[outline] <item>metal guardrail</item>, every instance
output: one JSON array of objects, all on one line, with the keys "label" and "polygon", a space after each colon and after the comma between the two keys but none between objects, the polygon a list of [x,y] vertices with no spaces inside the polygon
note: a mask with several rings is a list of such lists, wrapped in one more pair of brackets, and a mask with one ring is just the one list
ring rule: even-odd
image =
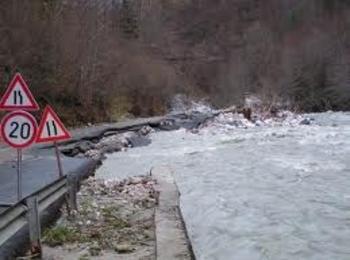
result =
[{"label": "metal guardrail", "polygon": [[0,214],[0,247],[2,246],[21,229],[28,225],[32,253],[41,255],[41,233],[40,214],[48,208],[48,207],[62,198],[66,198],[66,202],[69,209],[77,209],[76,198],[76,194],[78,186],[77,180],[72,176],[64,176],[49,185],[34,193],[28,196],[14,205],[10,207]]}]

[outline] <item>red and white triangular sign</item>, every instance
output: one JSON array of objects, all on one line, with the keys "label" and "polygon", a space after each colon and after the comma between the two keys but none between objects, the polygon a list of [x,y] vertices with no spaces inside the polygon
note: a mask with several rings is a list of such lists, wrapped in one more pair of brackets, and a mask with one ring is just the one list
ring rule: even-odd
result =
[{"label": "red and white triangular sign", "polygon": [[0,110],[17,110],[17,109],[33,111],[39,110],[39,107],[37,103],[29,89],[28,85],[25,82],[20,73],[16,73],[0,101]]},{"label": "red and white triangular sign", "polygon": [[47,105],[44,110],[43,115],[41,121],[39,125],[37,137],[36,142],[39,143],[48,142],[52,142],[66,140],[71,138],[70,134],[61,121],[57,115],[49,105]]}]

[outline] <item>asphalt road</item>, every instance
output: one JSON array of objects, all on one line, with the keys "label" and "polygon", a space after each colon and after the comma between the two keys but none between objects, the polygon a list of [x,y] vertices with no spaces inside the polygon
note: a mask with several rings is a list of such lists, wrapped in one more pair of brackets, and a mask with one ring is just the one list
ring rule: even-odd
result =
[{"label": "asphalt road", "polygon": [[[37,156],[23,161],[22,166],[22,188],[23,198],[42,188],[56,180],[59,176],[56,158],[53,156]],[[1,182],[0,185],[0,204],[5,205],[11,205],[17,202],[17,176],[16,161],[10,161],[0,165]],[[65,175],[66,174],[74,172],[80,167],[88,163],[89,159],[81,159],[64,157],[62,160]]]}]

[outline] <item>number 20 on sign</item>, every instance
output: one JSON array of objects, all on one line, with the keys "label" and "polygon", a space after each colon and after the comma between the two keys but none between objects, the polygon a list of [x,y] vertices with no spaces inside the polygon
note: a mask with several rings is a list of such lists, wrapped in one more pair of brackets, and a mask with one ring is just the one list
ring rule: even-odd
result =
[{"label": "number 20 on sign", "polygon": [[22,200],[22,171],[21,167],[22,157],[22,149],[29,146],[35,141],[39,143],[48,142],[53,142],[55,147],[59,171],[59,175],[63,177],[63,171],[58,148],[57,141],[66,140],[70,138],[70,134],[64,126],[59,118],[50,106],[47,106],[44,111],[40,124],[38,129],[35,118],[27,112],[23,111],[24,110],[34,111],[39,109],[39,107],[28,87],[21,75],[17,73],[12,80],[9,85],[0,101],[0,110],[13,111],[5,116],[1,122],[0,131],[3,139],[8,145],[17,149],[18,160],[17,161],[17,194],[18,200]]},{"label": "number 20 on sign", "polygon": [[17,194],[18,200],[22,200],[22,173],[21,169],[22,153],[22,149],[31,145],[35,141],[37,128],[37,124],[35,119],[32,115],[27,112],[23,111],[15,111],[8,114],[2,119],[1,124],[1,135],[5,143],[12,147],[17,148],[17,154],[18,158],[17,163]]},{"label": "number 20 on sign", "polygon": [[15,111],[8,114],[2,119],[0,128],[2,139],[10,146],[17,149],[17,196],[18,200],[22,200],[22,171],[21,167],[22,157],[22,149],[31,145],[35,141],[37,128],[37,124],[35,118],[27,112],[22,110],[28,110],[32,111],[39,110],[39,107],[28,87],[21,75],[18,72],[11,81],[0,101],[0,110],[11,111]]},{"label": "number 20 on sign", "polygon": [[2,119],[1,126],[1,135],[6,143],[12,147],[17,148],[24,148],[29,146],[35,141],[37,126],[35,118],[30,114],[24,111],[15,111],[8,114]]}]

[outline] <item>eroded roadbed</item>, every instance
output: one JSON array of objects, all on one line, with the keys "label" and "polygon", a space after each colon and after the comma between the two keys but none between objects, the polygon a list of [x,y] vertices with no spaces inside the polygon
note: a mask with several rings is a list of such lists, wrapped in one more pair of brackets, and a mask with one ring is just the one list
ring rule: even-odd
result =
[{"label": "eroded roadbed", "polygon": [[[107,124],[80,129],[73,131],[73,138],[68,142],[61,144],[60,149],[66,156],[62,157],[64,173],[79,180],[83,179],[92,174],[103,158],[105,153],[109,153],[132,147],[150,144],[145,137],[150,131],[161,130],[172,130],[181,127],[193,127],[193,123],[197,126],[209,117],[201,115],[196,116],[190,115],[174,115],[167,117],[162,117],[146,119],[139,119],[123,123]],[[54,152],[51,146],[36,145],[32,149],[28,150],[24,153],[23,167],[23,185],[24,197],[34,194],[39,190],[43,190],[59,178],[57,163],[54,156]],[[1,211],[3,211],[9,208],[16,203],[16,173],[14,153],[1,145],[0,150],[3,156],[0,159],[0,169],[4,175],[1,184],[2,188],[0,194]],[[28,228],[24,228],[19,231],[5,243],[0,246],[0,256],[5,259],[12,258],[25,250],[29,244],[28,241]],[[45,226],[60,216],[59,211],[64,200],[60,199],[41,216],[42,220],[42,225]],[[121,244],[119,250],[123,251],[127,251],[128,246]],[[120,253],[117,246],[113,246],[114,253]]]}]

